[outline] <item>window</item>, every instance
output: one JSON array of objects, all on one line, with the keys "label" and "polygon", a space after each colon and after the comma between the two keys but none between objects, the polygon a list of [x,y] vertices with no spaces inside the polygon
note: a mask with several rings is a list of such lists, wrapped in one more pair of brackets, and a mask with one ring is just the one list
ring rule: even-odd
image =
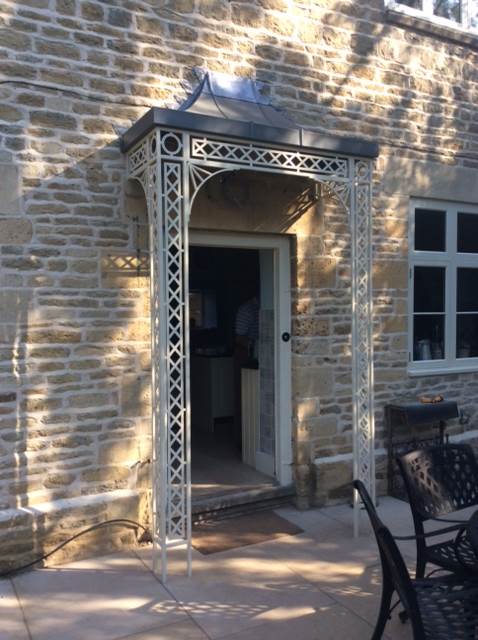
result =
[{"label": "window", "polygon": [[409,363],[411,372],[424,372],[478,369],[478,207],[450,203],[423,201],[413,201],[412,206],[412,216],[410,228],[410,283],[409,304],[410,312],[409,335]]},{"label": "window", "polygon": [[469,30],[476,30],[478,34],[478,0],[386,0],[387,8],[413,16],[425,18],[437,24]]}]

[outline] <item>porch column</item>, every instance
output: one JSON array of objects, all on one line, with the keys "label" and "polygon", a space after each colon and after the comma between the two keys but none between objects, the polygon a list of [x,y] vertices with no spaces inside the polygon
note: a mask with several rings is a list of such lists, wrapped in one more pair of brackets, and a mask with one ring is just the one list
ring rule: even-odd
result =
[{"label": "porch column", "polygon": [[[350,208],[352,257],[352,346],[354,461],[354,477],[363,481],[375,503],[374,384],[373,377],[372,252],[372,162],[368,160],[356,160],[351,160],[351,172],[352,184]],[[358,536],[359,512],[358,496],[354,491],[354,533]]]},{"label": "porch column", "polygon": [[184,146],[183,133],[156,130],[148,137],[150,160],[147,181],[147,195],[150,224],[151,276],[152,390],[153,436],[153,534],[154,542],[153,569],[165,582],[168,570],[167,562],[168,550],[173,547],[187,545],[187,569],[191,571],[191,529],[189,395],[189,351],[187,198],[187,173],[183,154]]}]

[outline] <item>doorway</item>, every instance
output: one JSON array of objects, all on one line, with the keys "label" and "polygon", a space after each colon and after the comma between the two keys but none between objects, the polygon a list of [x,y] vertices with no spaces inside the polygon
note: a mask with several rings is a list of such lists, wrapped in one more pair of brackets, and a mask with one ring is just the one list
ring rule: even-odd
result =
[{"label": "doorway", "polygon": [[286,237],[206,232],[191,232],[189,259],[191,427],[192,447],[192,504],[230,501],[235,496],[258,493],[291,483],[291,471],[290,344],[288,337],[290,330],[290,281],[289,242]]}]

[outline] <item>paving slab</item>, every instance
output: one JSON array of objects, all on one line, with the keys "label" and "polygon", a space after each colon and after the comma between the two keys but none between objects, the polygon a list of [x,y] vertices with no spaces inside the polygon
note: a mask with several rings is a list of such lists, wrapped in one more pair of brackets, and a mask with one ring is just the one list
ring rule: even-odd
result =
[{"label": "paving slab", "polygon": [[350,537],[351,531],[349,525],[344,523],[339,520],[328,517],[322,514],[321,511],[314,509],[315,510],[300,511],[292,507],[285,507],[274,510],[277,514],[290,521],[303,529],[307,533],[312,533],[324,540],[337,537]]},{"label": "paving slab", "polygon": [[320,606],[315,613],[307,614],[284,620],[280,619],[247,629],[235,634],[223,636],[220,640],[289,640],[293,639],[302,640],[370,640],[372,633],[372,627],[362,620],[339,605]]},{"label": "paving slab", "polygon": [[136,634],[117,639],[120,640],[208,640],[208,636],[193,622],[189,620],[184,622],[174,623],[170,625],[158,627]]},{"label": "paving slab", "polygon": [[192,578],[172,576],[167,585],[169,590],[210,638],[218,638],[270,622],[291,620],[314,614],[322,607],[332,605],[333,601],[312,584],[290,570],[284,562],[278,562],[276,558],[262,551],[259,544],[208,556],[196,563]]},{"label": "paving slab", "polygon": [[25,612],[25,618],[33,640],[83,640],[88,637],[97,640],[113,640],[126,635],[185,620],[186,616],[174,599],[134,555],[125,553],[124,558],[115,554],[114,556],[73,563],[59,567],[38,570],[15,577],[14,582]]},{"label": "paving slab", "polygon": [[0,579],[0,640],[29,640],[28,632],[24,622],[21,609],[11,581],[7,579]]}]

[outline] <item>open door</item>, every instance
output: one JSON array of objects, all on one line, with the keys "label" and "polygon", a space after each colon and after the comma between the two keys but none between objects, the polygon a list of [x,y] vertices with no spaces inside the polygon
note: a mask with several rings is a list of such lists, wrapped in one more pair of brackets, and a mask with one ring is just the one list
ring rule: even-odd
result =
[{"label": "open door", "polygon": [[[290,305],[289,241],[286,237],[191,231],[190,302],[192,323],[191,336],[191,371],[193,502],[198,494],[250,489],[263,486],[260,481],[285,486],[291,482],[291,434]],[[240,333],[247,333],[248,355],[238,360],[236,344]],[[250,317],[251,308],[257,314],[252,321],[252,327],[245,328],[244,318]]]}]

